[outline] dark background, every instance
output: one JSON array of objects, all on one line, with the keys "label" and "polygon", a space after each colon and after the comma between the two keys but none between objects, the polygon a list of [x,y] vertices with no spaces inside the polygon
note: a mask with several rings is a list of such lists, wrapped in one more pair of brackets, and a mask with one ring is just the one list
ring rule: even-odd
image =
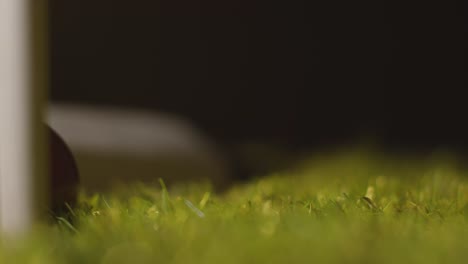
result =
[{"label": "dark background", "polygon": [[51,98],[53,102],[69,102],[96,105],[113,105],[174,113],[188,118],[219,143],[229,145],[247,141],[271,143],[294,149],[311,149],[354,141],[364,137],[376,139],[385,147],[416,151],[443,147],[463,152],[468,146],[468,131],[465,119],[467,107],[464,92],[466,80],[464,66],[467,25],[464,21],[465,8],[449,2],[411,4],[392,1],[326,1],[192,0],[125,1],[121,0],[51,0]]}]

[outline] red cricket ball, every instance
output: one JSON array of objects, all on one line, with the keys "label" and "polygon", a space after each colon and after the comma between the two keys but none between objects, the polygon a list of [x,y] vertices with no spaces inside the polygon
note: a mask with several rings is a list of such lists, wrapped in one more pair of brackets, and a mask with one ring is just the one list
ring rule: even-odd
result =
[{"label": "red cricket ball", "polygon": [[76,204],[79,179],[79,174],[77,164],[70,149],[62,138],[54,130],[47,126],[49,141],[49,151],[50,155],[49,160],[50,164],[49,168],[50,172],[50,189],[51,207],[52,211],[57,212],[67,210],[66,204],[72,206]]}]

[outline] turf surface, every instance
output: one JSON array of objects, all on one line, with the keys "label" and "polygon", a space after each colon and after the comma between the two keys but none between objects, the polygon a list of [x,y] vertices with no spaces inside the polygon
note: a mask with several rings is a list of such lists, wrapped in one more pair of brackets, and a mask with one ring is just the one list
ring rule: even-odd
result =
[{"label": "turf surface", "polygon": [[208,184],[177,184],[167,190],[162,182],[146,185],[136,185],[111,194],[89,195],[81,194],[81,207],[71,209],[68,217],[55,217],[57,224],[38,227],[34,233],[15,243],[6,241],[0,248],[0,263],[218,263],[453,263],[466,263],[468,259],[468,177],[464,176],[465,170],[456,168],[451,162],[439,158],[422,160],[381,157],[359,153],[350,153],[331,157],[316,158],[292,171],[280,173],[239,185],[222,194],[213,194]]}]

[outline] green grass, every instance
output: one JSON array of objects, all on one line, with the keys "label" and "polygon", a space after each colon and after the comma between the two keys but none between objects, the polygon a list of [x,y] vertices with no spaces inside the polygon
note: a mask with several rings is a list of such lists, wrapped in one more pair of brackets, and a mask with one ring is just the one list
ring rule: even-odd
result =
[{"label": "green grass", "polygon": [[57,218],[57,225],[38,227],[34,233],[14,245],[7,243],[0,247],[0,263],[203,263],[466,263],[468,259],[468,178],[449,161],[441,158],[421,160],[402,158],[379,157],[358,152],[314,159],[295,170],[259,179],[233,188],[223,194],[213,194],[207,184],[178,184],[167,190],[159,184],[134,186],[112,194],[88,196],[83,194],[81,207],[70,210],[71,220]]}]

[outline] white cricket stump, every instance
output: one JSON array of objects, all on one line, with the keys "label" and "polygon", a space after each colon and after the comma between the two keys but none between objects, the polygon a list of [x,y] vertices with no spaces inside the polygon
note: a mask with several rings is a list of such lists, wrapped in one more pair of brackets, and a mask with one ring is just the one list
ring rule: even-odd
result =
[{"label": "white cricket stump", "polygon": [[46,193],[43,187],[47,185],[45,179],[45,154],[40,150],[44,150],[44,132],[40,122],[41,110],[41,104],[46,77],[45,72],[45,32],[44,21],[46,8],[44,0],[0,0],[0,221],[1,233],[15,236],[23,234],[30,230],[36,220],[38,210],[43,210],[43,202],[47,200],[42,197]]}]

